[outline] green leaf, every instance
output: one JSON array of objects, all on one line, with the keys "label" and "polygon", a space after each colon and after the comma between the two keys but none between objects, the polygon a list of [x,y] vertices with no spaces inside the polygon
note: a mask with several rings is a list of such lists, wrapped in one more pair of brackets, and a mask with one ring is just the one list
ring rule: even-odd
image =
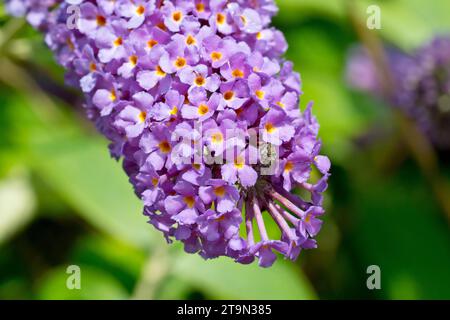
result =
[{"label": "green leaf", "polygon": [[61,300],[117,300],[127,299],[128,295],[126,291],[115,278],[99,269],[81,265],[80,268],[80,284],[81,288],[70,290],[67,286],[67,279],[72,275],[67,273],[65,267],[60,267],[52,270],[45,275],[40,285],[37,294],[37,298],[43,300],[52,300],[56,299]]},{"label": "green leaf", "polygon": [[222,258],[206,261],[196,255],[190,255],[183,253],[174,261],[174,274],[185,281],[198,288],[203,290],[212,297],[219,299],[305,299],[312,299],[316,298],[315,294],[306,278],[300,270],[294,270],[291,266],[280,259],[271,268],[265,269],[258,267],[257,264],[247,265],[241,265],[234,262],[227,258]]},{"label": "green leaf", "polygon": [[412,168],[407,168],[394,176],[386,177],[376,177],[371,174],[364,179],[358,178],[354,188],[354,197],[356,204],[355,212],[358,212],[358,227],[352,239],[367,266],[360,267],[365,269],[368,265],[375,264],[381,267],[382,293],[386,297],[392,299],[450,299],[450,276],[449,272],[450,260],[450,246],[447,223],[427,185],[416,171]]},{"label": "green leaf", "polygon": [[342,18],[345,13],[343,4],[343,0],[333,0],[335,1],[323,0],[278,0],[277,3],[280,9],[279,15],[283,20],[284,23],[289,22],[295,22],[297,23],[302,16],[317,15],[325,16],[330,19]]},{"label": "green leaf", "polygon": [[405,49],[410,50],[419,46],[433,38],[436,34],[443,33],[448,33],[450,26],[450,20],[447,15],[450,11],[450,2],[446,0],[435,0],[431,2],[420,0],[408,0],[374,1],[365,0],[363,1],[355,1],[358,5],[358,10],[361,18],[365,20],[368,16],[366,12],[367,7],[372,4],[376,4],[380,6],[381,12],[382,29],[380,31],[384,38]]},{"label": "green leaf", "polygon": [[40,137],[36,135],[30,144],[31,160],[30,164],[38,175],[51,186],[87,221],[100,230],[113,237],[117,237],[141,247],[148,247],[152,235],[155,231],[147,224],[147,220],[142,213],[142,205],[134,193],[120,164],[111,159],[105,142],[95,137],[90,137],[77,134],[69,134],[61,131],[56,134],[48,133]]},{"label": "green leaf", "polygon": [[36,205],[36,199],[28,178],[27,173],[22,170],[18,169],[13,172],[5,179],[0,181],[0,244],[1,244],[27,225],[33,218]]}]

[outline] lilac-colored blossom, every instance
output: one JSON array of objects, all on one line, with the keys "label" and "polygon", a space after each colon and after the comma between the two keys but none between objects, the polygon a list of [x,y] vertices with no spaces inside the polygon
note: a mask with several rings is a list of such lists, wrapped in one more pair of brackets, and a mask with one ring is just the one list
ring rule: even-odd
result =
[{"label": "lilac-colored blossom", "polygon": [[[85,93],[87,114],[110,141],[111,156],[123,160],[123,166],[144,206],[144,213],[155,228],[163,233],[168,242],[181,241],[187,253],[198,253],[205,259],[227,256],[239,263],[248,264],[257,259],[262,267],[271,267],[279,254],[294,261],[302,250],[316,247],[315,237],[321,228],[323,193],[326,189],[330,166],[329,159],[321,155],[317,120],[311,115],[311,105],[302,113],[299,108],[301,89],[300,75],[294,72],[292,63],[281,58],[288,48],[283,34],[269,25],[278,8],[273,0],[133,0],[65,0],[6,0],[7,8],[12,15],[25,16],[32,25],[45,33],[45,41],[55,54],[59,63],[67,69],[70,81]],[[67,26],[70,5],[79,5],[81,10],[74,30]],[[279,238],[270,239],[266,229],[267,219],[273,220],[279,228]],[[310,194],[307,200],[290,192],[296,188]],[[314,166],[321,177],[314,183],[310,181]],[[279,167],[271,173],[265,173],[272,162]]]}]

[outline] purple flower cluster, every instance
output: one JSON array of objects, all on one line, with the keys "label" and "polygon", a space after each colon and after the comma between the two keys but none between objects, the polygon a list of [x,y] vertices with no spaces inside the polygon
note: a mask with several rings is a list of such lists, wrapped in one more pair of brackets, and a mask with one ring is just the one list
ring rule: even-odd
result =
[{"label": "purple flower cluster", "polygon": [[[330,166],[328,158],[319,154],[321,145],[317,137],[319,127],[308,106],[304,113],[299,111],[300,76],[293,71],[292,63],[280,58],[288,48],[282,33],[269,25],[277,9],[273,0],[123,0],[59,1],[11,0],[6,3],[13,14],[26,15],[32,24],[45,32],[47,44],[56,54],[59,63],[68,70],[67,80],[85,92],[87,112],[98,128],[111,142],[110,151],[115,158],[123,158],[123,166],[144,206],[144,213],[169,242],[175,239],[184,243],[185,250],[190,253],[198,253],[206,259],[227,256],[240,263],[250,263],[257,258],[261,267],[270,267],[276,259],[275,251],[294,261],[302,249],[316,248],[315,238],[321,227],[320,216],[324,215],[322,194],[326,189]],[[268,219],[275,222],[281,232],[278,240],[271,239],[266,228]],[[71,5],[78,5],[75,29],[67,25],[73,11]],[[290,193],[295,187],[302,191],[302,197]]]},{"label": "purple flower cluster", "polygon": [[[388,102],[399,108],[412,118],[437,147],[444,149],[450,149],[450,37],[439,37],[410,55],[395,49],[385,50],[394,86]],[[347,71],[349,83],[354,87],[378,96],[382,95],[382,89],[376,65],[364,50],[358,49],[351,54]]]}]

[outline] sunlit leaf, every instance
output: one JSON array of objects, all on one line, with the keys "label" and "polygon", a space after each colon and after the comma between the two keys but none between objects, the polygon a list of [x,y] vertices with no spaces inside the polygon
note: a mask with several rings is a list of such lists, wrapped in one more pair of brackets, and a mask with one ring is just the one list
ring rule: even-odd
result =
[{"label": "sunlit leaf", "polygon": [[41,141],[33,141],[31,155],[33,160],[30,164],[35,168],[37,173],[51,186],[85,219],[100,230],[105,231],[111,236],[120,238],[142,247],[148,246],[153,230],[147,223],[147,219],[142,215],[142,206],[134,194],[125,174],[118,163],[110,158],[105,142],[94,137],[86,137],[74,134],[70,135],[60,134],[56,135],[49,135]]},{"label": "sunlit leaf", "polygon": [[36,200],[26,172],[20,169],[5,179],[0,181],[0,245],[29,223],[32,219],[34,215],[34,211],[36,204]]},{"label": "sunlit leaf", "polygon": [[[103,270],[81,265],[80,267],[80,290],[71,286],[74,282],[70,281],[69,277],[75,275],[75,272],[67,273],[67,267],[62,267],[52,270],[40,281],[40,285],[37,294],[37,299],[48,300],[58,299],[67,300],[114,300],[125,299],[129,296],[126,291],[115,278],[103,271]],[[69,286],[66,285],[69,278]]]}]

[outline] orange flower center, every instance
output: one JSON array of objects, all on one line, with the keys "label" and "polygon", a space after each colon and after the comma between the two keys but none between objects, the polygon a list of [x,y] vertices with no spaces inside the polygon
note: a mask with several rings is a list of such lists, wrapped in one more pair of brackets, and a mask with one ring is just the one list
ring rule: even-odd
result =
[{"label": "orange flower center", "polygon": [[237,169],[241,169],[243,168],[245,163],[243,158],[241,157],[237,157],[234,162],[234,164]]},{"label": "orange flower center", "polygon": [[122,37],[118,37],[114,42],[114,45],[117,46],[121,46],[123,44],[123,40]]},{"label": "orange flower center", "polygon": [[138,57],[135,55],[131,55],[133,56],[130,56],[129,60],[132,65],[135,66],[137,65]]},{"label": "orange flower center", "polygon": [[178,57],[175,61],[175,66],[180,69],[186,66],[186,59],[182,58],[183,57]]},{"label": "orange flower center", "polygon": [[225,195],[226,191],[225,187],[224,186],[220,186],[215,188],[214,189],[214,194],[219,197],[223,197]]},{"label": "orange flower center", "polygon": [[166,74],[159,65],[158,67],[157,65],[156,70],[156,74],[161,77],[162,77],[166,76]]},{"label": "orange flower center", "polygon": [[136,8],[136,13],[139,15],[143,15],[145,12],[145,7],[141,5]]},{"label": "orange flower center", "polygon": [[97,69],[97,67],[95,63],[93,62],[91,62],[89,66],[90,73],[91,72],[95,72]]},{"label": "orange flower center", "polygon": [[147,115],[148,114],[144,111],[142,111],[139,115],[138,117],[140,122],[142,123],[145,122]]},{"label": "orange flower center", "polygon": [[115,100],[116,102],[117,97],[116,93],[114,89],[112,89],[110,93],[110,100],[114,102]]},{"label": "orange flower center", "polygon": [[181,12],[179,11],[177,11],[173,13],[172,16],[173,20],[176,22],[180,22],[182,20],[183,16]]},{"label": "orange flower center", "polygon": [[150,39],[147,43],[147,45],[150,49],[157,45],[158,43],[159,42],[153,39]]},{"label": "orange flower center", "polygon": [[244,73],[243,71],[239,69],[236,69],[232,72],[232,76],[236,78],[242,78],[244,77]]},{"label": "orange flower center", "polygon": [[161,141],[163,142],[159,143],[159,148],[161,151],[162,152],[166,154],[170,152],[171,150],[171,146],[168,141]]},{"label": "orange flower center", "polygon": [[224,99],[227,101],[229,101],[233,99],[234,97],[234,92],[232,91],[228,91],[224,93]]},{"label": "orange flower center", "polygon": [[202,104],[198,107],[198,111],[199,115],[203,116],[204,115],[208,113],[209,111],[209,107],[207,106],[208,105]]},{"label": "orange flower center", "polygon": [[193,208],[195,204],[195,198],[192,196],[186,196],[188,197],[184,197],[183,201],[184,201],[186,205],[190,208]]},{"label": "orange flower center", "polygon": [[219,25],[221,25],[225,23],[226,19],[225,15],[221,13],[218,13],[216,16],[216,20]]},{"label": "orange flower center", "polygon": [[268,122],[265,125],[265,130],[270,134],[276,131],[276,128],[272,123]]},{"label": "orange flower center", "polygon": [[205,85],[206,83],[206,81],[204,77],[202,76],[198,76],[195,80],[195,84],[200,87]]},{"label": "orange flower center", "polygon": [[218,144],[216,143],[221,143],[223,140],[223,136],[221,132],[216,132],[218,133],[214,133],[211,137],[212,142]]},{"label": "orange flower center", "polygon": [[196,44],[196,39],[191,35],[189,35],[186,39],[186,44],[190,46]]},{"label": "orange flower center", "polygon": [[106,24],[106,18],[104,16],[98,15],[96,18],[96,22],[98,26],[105,26]]},{"label": "orange flower center", "polygon": [[205,10],[205,6],[204,4],[200,2],[201,3],[197,3],[196,6],[196,11],[200,13],[204,12]]},{"label": "orange flower center", "polygon": [[286,171],[284,172],[289,172],[293,170],[294,168],[294,166],[292,162],[290,161],[288,161],[285,166],[284,170]]},{"label": "orange flower center", "polygon": [[218,60],[222,59],[222,53],[220,52],[213,52],[212,51],[211,56],[212,61],[220,61]]},{"label": "orange flower center", "polygon": [[178,112],[178,106],[177,108],[176,106],[172,108],[170,112],[171,115],[176,115]]}]

